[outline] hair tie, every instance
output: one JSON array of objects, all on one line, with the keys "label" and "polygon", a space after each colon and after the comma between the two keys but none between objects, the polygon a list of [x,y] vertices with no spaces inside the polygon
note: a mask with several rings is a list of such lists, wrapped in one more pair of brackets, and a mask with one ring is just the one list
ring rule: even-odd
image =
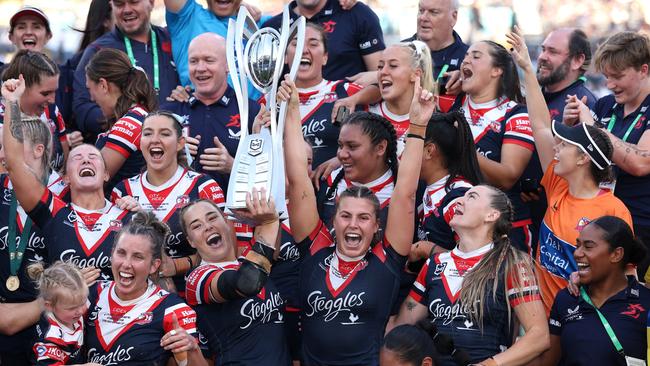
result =
[{"label": "hair tie", "polygon": [[502,239],[507,239],[508,238],[508,234],[503,234],[499,237]]}]

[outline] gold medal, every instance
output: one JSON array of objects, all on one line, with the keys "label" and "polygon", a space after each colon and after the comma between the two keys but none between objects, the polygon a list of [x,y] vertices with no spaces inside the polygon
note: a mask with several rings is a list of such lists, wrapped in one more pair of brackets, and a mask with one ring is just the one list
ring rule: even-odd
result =
[{"label": "gold medal", "polygon": [[19,278],[16,276],[11,276],[7,279],[6,284],[6,288],[10,291],[15,291],[19,288],[20,284]]}]

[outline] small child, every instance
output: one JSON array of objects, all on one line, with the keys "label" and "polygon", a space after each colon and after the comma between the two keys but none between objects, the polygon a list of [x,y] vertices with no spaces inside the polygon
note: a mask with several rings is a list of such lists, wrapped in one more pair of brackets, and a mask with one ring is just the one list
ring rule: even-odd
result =
[{"label": "small child", "polygon": [[37,286],[40,290],[40,296],[44,301],[45,310],[37,327],[38,340],[34,344],[33,349],[35,356],[35,365],[42,366],[78,364],[83,362],[83,355],[80,351],[83,344],[84,332],[83,317],[87,309],[88,288],[80,271],[72,264],[59,261],[45,269],[41,263],[32,264],[27,269],[29,276],[37,282]]}]

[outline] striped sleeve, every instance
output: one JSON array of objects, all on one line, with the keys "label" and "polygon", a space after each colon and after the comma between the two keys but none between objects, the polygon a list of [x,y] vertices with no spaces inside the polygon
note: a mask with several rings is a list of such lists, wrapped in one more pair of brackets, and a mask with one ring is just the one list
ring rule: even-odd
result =
[{"label": "striped sleeve", "polygon": [[203,265],[193,270],[186,279],[186,299],[189,305],[209,304],[213,302],[210,290],[210,284],[221,270],[220,268],[208,265]]},{"label": "striped sleeve", "polygon": [[522,107],[519,110],[506,117],[505,130],[503,144],[515,144],[534,151],[534,140],[532,132],[532,128],[528,114]]},{"label": "striped sleeve", "polygon": [[200,198],[207,199],[216,203],[219,208],[223,210],[225,206],[225,202],[224,193],[222,189],[217,182],[210,178],[206,176],[201,176],[199,179],[199,185],[198,189]]},{"label": "striped sleeve", "polygon": [[[425,297],[426,289],[426,280],[429,269],[431,258],[429,258],[424,265],[421,270],[412,286],[409,296],[420,303],[426,305],[426,295]],[[435,256],[436,259],[439,256]]]},{"label": "striped sleeve", "polygon": [[166,333],[175,328],[173,322],[173,315],[175,314],[179,325],[188,333],[194,336],[198,336],[196,324],[196,319],[197,317],[195,311],[179,299],[177,304],[167,307],[163,319],[163,328]]},{"label": "striped sleeve", "polygon": [[[532,269],[522,263],[518,263],[515,269],[509,273],[507,280],[507,290],[508,300],[512,309],[520,304],[536,301],[541,301],[541,298],[535,275]],[[519,274],[515,273],[516,270]]]},{"label": "striped sleeve", "polygon": [[142,129],[142,122],[138,119],[134,113],[128,113],[118,120],[111,128],[107,135],[106,147],[116,151],[126,158],[130,157],[130,154],[139,150],[139,145]]}]

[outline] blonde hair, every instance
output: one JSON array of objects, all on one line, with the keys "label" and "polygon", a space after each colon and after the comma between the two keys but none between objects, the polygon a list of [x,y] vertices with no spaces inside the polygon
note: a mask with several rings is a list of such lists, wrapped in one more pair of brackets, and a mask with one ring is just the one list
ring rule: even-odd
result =
[{"label": "blonde hair", "polygon": [[431,56],[430,50],[424,42],[417,40],[412,41],[396,43],[394,46],[402,48],[409,52],[411,60],[411,67],[416,70],[421,70],[420,83],[422,88],[427,90],[433,92],[437,89],[433,74],[433,62]]},{"label": "blonde hair", "polygon": [[484,317],[486,309],[486,296],[491,292],[493,301],[497,303],[497,290],[501,285],[508,311],[508,324],[511,324],[512,309],[508,297],[508,279],[510,279],[512,287],[517,293],[524,293],[526,287],[537,287],[532,261],[529,255],[511,245],[508,235],[514,215],[514,209],[507,195],[502,191],[494,187],[484,185],[492,190],[491,207],[500,213],[499,217],[494,224],[492,234],[493,248],[489,250],[476,266],[471,269],[464,277],[460,297],[461,304],[468,309],[468,316],[482,329]]},{"label": "blonde hair", "polygon": [[39,296],[53,305],[59,300],[60,296],[64,294],[75,299],[80,298],[84,298],[88,296],[88,289],[82,274],[75,265],[67,262],[57,261],[45,269],[43,263],[39,262],[32,264],[27,267],[27,275],[36,282],[36,286],[40,291]]},{"label": "blonde hair", "polygon": [[35,117],[28,117],[26,118],[22,118],[20,122],[16,124],[15,128],[16,138],[21,144],[29,143],[32,147],[41,144],[44,146],[44,151],[41,160],[41,165],[39,173],[41,173],[43,177],[48,177],[50,173],[50,164],[53,147],[51,130],[48,125],[39,118]]}]

